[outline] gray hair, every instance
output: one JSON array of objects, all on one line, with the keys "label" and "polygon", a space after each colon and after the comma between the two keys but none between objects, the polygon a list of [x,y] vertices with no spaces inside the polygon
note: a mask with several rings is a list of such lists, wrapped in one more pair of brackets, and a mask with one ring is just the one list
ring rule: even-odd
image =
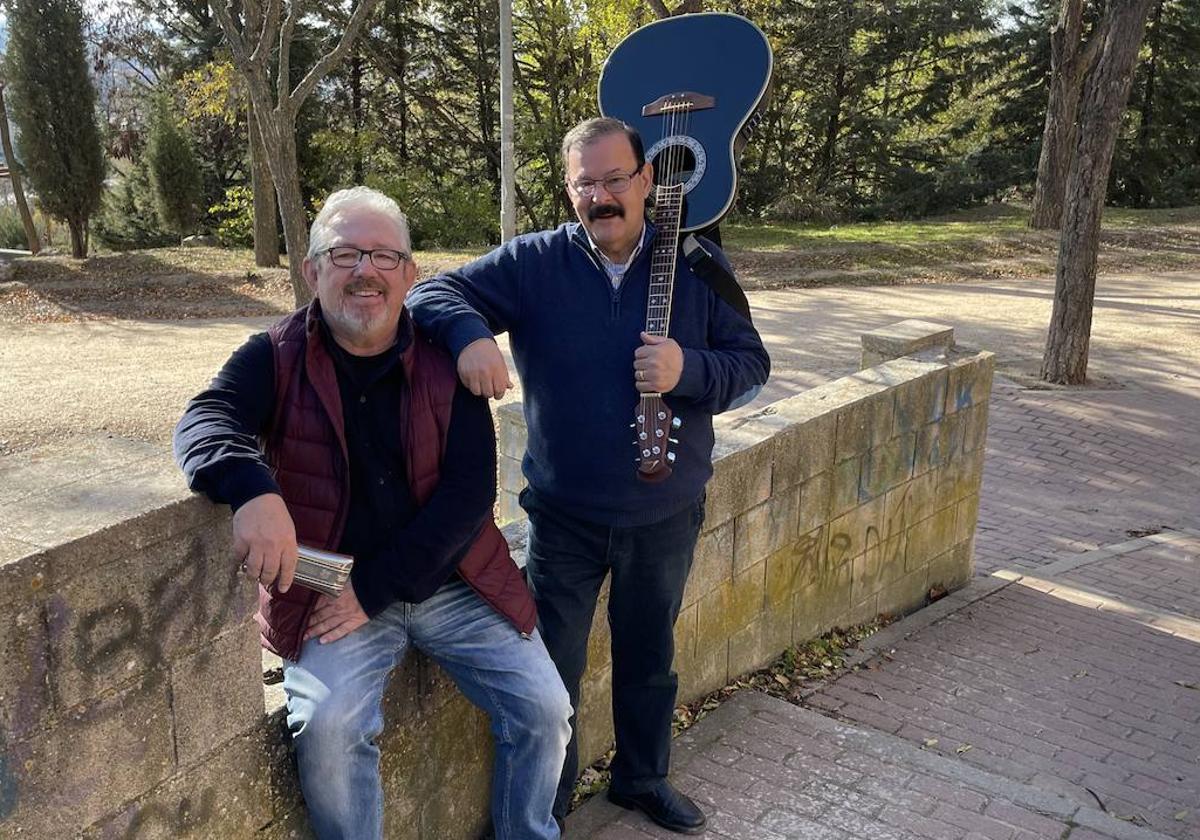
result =
[{"label": "gray hair", "polygon": [[624,134],[629,141],[639,170],[645,163],[643,143],[639,133],[633,127],[618,119],[607,117],[598,117],[585,120],[569,130],[562,140],[561,153],[564,170],[568,167],[569,154],[573,148],[587,146],[605,136],[612,134]]},{"label": "gray hair", "polygon": [[326,200],[310,227],[308,258],[314,260],[318,253],[327,248],[333,233],[333,227],[338,218],[355,210],[367,210],[374,211],[390,219],[396,226],[402,237],[404,250],[412,250],[407,218],[394,199],[370,187],[357,186],[333,192]]}]

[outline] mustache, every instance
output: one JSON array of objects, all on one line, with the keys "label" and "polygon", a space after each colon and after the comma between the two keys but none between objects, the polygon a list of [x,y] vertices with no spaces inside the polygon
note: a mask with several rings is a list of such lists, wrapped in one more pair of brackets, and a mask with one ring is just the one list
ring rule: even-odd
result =
[{"label": "mustache", "polygon": [[344,288],[344,293],[348,295],[363,291],[376,291],[386,295],[387,291],[385,286],[377,282],[366,279],[360,279],[347,284]]},{"label": "mustache", "polygon": [[624,218],[625,212],[622,206],[615,203],[607,204],[593,205],[589,207],[587,212],[588,218],[591,221],[601,218],[617,217]]}]

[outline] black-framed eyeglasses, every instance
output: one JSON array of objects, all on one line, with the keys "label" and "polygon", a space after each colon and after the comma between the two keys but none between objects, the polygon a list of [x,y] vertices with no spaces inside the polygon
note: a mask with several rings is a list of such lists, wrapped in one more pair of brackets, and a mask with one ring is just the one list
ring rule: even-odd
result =
[{"label": "black-framed eyeglasses", "polygon": [[603,186],[607,192],[614,195],[625,192],[630,186],[633,177],[640,172],[643,166],[639,166],[630,173],[619,173],[600,179],[581,179],[570,183],[571,188],[579,195],[583,197],[593,197],[597,186]]},{"label": "black-framed eyeglasses", "polygon": [[411,259],[410,254],[394,249],[362,249],[352,246],[336,246],[323,251],[328,255],[333,265],[344,268],[352,268],[357,267],[364,256],[368,257],[375,268],[381,270],[394,270],[403,262]]}]

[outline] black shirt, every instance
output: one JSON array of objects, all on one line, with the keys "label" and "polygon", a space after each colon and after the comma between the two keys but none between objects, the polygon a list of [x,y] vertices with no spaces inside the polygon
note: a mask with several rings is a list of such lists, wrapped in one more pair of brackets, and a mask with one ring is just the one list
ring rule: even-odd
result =
[{"label": "black shirt", "polygon": [[[398,343],[384,353],[369,357],[354,356],[337,345],[325,330],[326,344],[335,363],[345,425],[351,492],[347,520],[338,550],[356,558],[351,577],[357,598],[370,617],[397,600],[417,603],[429,597],[452,575],[475,535],[492,513],[496,492],[496,455],[494,431],[487,400],[473,395],[460,384],[456,389],[438,486],[423,509],[417,506],[410,489],[400,423],[404,376],[400,355],[412,335],[403,329]],[[229,503],[234,510],[261,493],[280,492],[262,456],[257,439],[270,423],[275,401],[274,352],[266,332],[251,336],[230,358],[207,389],[190,402],[175,431],[175,453],[191,487],[219,503]]]}]

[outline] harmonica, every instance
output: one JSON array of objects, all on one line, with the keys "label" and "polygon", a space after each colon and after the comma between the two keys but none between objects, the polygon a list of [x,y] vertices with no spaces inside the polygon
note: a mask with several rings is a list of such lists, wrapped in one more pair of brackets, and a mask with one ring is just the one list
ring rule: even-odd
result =
[{"label": "harmonica", "polygon": [[335,598],[342,592],[349,577],[354,561],[352,556],[314,548],[303,545],[298,545],[298,560],[294,577],[295,583]]}]

